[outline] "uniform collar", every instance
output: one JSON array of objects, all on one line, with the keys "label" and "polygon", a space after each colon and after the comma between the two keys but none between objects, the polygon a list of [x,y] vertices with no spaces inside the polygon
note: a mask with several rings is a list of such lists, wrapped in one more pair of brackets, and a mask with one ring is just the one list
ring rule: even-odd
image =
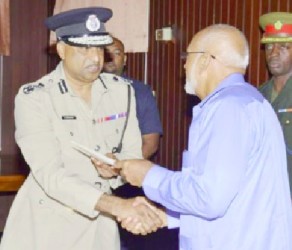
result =
[{"label": "uniform collar", "polygon": [[[63,94],[67,93],[74,97],[76,97],[77,96],[71,87],[70,84],[67,83],[66,78],[64,71],[64,69],[63,62],[61,61],[56,68],[56,72],[59,77],[58,82],[58,86],[61,93]],[[102,78],[101,73],[98,78],[94,81],[92,86],[92,90],[98,89],[99,91],[103,92],[107,91],[107,87],[104,80],[102,80]]]}]

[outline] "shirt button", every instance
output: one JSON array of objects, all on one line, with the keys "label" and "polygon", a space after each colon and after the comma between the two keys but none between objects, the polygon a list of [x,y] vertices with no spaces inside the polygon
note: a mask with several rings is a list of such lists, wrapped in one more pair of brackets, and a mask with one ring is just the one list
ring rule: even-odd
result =
[{"label": "shirt button", "polygon": [[41,206],[44,202],[44,200],[42,199],[41,200],[40,198],[39,203]]},{"label": "shirt button", "polygon": [[286,124],[290,124],[290,120],[286,120],[285,123]]},{"label": "shirt button", "polygon": [[70,135],[73,136],[75,134],[72,132],[70,132]]},{"label": "shirt button", "polygon": [[100,189],[102,185],[102,183],[100,182],[95,182],[96,187]]},{"label": "shirt button", "polygon": [[96,120],[94,118],[92,121],[93,126],[94,125],[96,124]]},{"label": "shirt button", "polygon": [[97,144],[94,150],[97,151],[99,151],[100,150],[100,146],[98,145]]}]

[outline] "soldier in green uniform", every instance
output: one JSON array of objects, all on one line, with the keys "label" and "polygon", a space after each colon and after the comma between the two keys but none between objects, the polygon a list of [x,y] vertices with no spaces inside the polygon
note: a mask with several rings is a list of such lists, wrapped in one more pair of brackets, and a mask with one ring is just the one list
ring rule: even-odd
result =
[{"label": "soldier in green uniform", "polygon": [[269,71],[271,75],[271,79],[265,83],[259,89],[269,102],[270,101],[277,115],[282,126],[286,144],[288,172],[289,172],[290,188],[292,194],[292,13],[284,12],[270,12],[272,13],[265,14],[260,17],[260,25],[264,32],[261,42],[265,45],[266,60]]}]

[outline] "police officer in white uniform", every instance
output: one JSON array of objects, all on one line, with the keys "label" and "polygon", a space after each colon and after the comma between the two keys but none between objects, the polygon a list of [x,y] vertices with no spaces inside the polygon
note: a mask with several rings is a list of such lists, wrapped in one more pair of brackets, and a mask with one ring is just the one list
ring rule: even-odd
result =
[{"label": "police officer in white uniform", "polygon": [[132,216],[141,222],[136,233],[144,233],[155,229],[161,222],[147,205],[131,206],[135,199],[125,200],[111,195],[111,188],[115,188],[122,184],[121,178],[117,175],[112,178],[101,178],[89,158],[72,147],[72,140],[104,154],[113,153],[117,159],[142,158],[141,147],[141,136],[136,115],[134,92],[129,83],[119,77],[108,74],[100,74],[103,64],[103,46],[110,44],[112,39],[105,29],[104,24],[112,15],[111,10],[103,8],[84,8],[64,12],[48,18],[46,22],[47,27],[57,33],[57,51],[62,61],[53,72],[32,83],[26,84],[21,87],[15,101],[16,140],[26,161],[30,167],[30,173],[17,195],[10,211],[0,248],[2,250],[115,250],[120,248],[119,237],[115,217],[122,219]]}]

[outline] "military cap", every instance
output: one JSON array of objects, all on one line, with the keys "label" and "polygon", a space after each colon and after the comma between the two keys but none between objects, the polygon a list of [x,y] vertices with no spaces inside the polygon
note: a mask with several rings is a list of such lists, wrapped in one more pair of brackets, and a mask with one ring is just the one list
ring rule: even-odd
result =
[{"label": "military cap", "polygon": [[104,46],[112,43],[113,41],[112,37],[106,31],[105,26],[105,22],[112,17],[112,12],[110,9],[98,7],[90,7],[88,8],[83,8],[75,9],[59,13],[46,19],[45,22],[46,26],[51,30],[56,32],[57,40],[59,41],[63,41],[68,44],[74,46]]},{"label": "military cap", "polygon": [[286,12],[271,12],[260,16],[260,25],[264,32],[263,37],[261,40],[261,43],[266,43],[287,42],[292,42],[292,13]]}]

